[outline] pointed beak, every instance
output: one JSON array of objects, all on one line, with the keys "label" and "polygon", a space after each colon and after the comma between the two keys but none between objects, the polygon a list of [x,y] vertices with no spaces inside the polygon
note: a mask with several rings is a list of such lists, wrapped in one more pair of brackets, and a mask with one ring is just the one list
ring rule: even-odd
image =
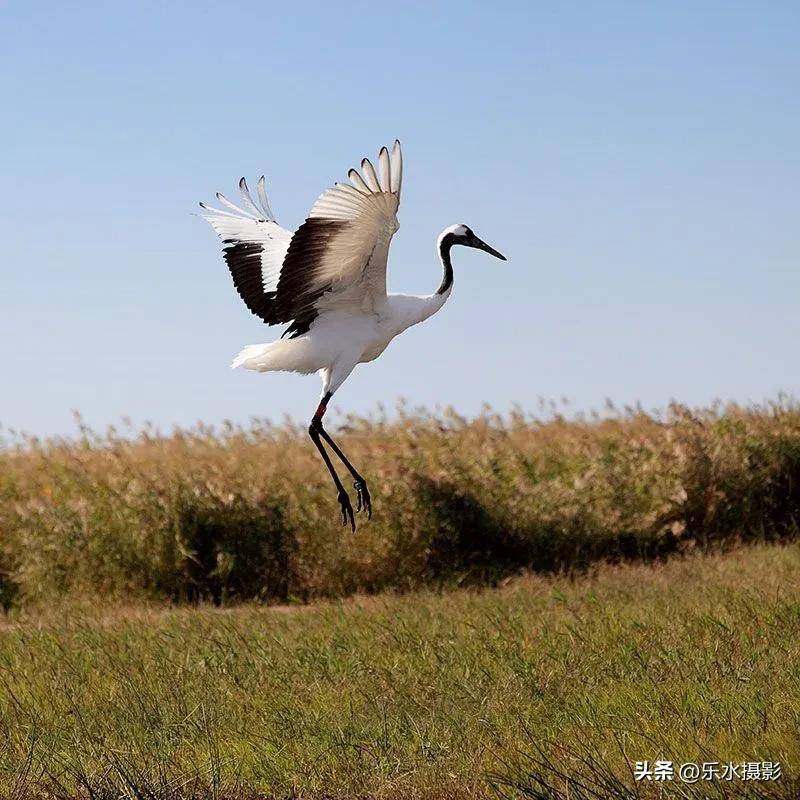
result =
[{"label": "pointed beak", "polygon": [[506,261],[506,257],[476,236],[474,236],[472,241],[469,243],[472,247],[483,250],[493,256],[501,260]]}]

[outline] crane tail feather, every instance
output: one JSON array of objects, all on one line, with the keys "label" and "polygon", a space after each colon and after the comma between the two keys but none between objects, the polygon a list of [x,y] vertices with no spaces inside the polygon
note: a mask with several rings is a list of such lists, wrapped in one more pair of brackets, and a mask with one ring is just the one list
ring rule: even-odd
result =
[{"label": "crane tail feather", "polygon": [[295,339],[281,339],[270,343],[249,345],[243,348],[232,361],[231,368],[243,367],[250,370],[261,372],[281,371],[308,374],[318,371],[324,365],[310,341]]}]

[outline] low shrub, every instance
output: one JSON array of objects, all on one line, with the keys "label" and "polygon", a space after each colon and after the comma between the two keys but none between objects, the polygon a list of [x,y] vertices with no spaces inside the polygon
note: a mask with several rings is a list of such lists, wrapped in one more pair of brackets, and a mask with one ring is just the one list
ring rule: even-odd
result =
[{"label": "low shrub", "polygon": [[676,404],[656,415],[637,409],[569,421],[557,415],[543,421],[517,411],[503,418],[490,412],[468,421],[450,411],[437,415],[400,409],[395,419],[347,417],[338,425],[341,444],[369,481],[375,512],[371,521],[362,518],[355,536],[340,526],[338,506],[325,470],[301,426],[254,421],[249,429],[200,427],[160,436],[149,429],[134,435],[96,434],[83,427],[75,440],[21,440],[6,446],[0,457],[0,605],[45,603],[56,595],[148,597],[177,601],[262,599],[282,602],[447,582],[494,582],[519,569],[572,570],[598,559],[653,558],[686,548],[795,536],[800,518],[800,406],[786,398],[760,407],[717,406],[696,411]]}]

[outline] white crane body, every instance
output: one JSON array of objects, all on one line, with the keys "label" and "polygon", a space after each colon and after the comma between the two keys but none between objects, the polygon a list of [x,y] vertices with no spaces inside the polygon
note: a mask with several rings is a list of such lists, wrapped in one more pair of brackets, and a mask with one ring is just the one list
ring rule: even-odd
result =
[{"label": "white crane body", "polygon": [[379,357],[394,338],[410,327],[424,321],[438,311],[450,295],[450,288],[444,294],[431,296],[389,295],[383,304],[371,312],[357,314],[332,310],[319,315],[306,334],[290,339],[280,339],[270,343],[250,345],[244,348],[233,361],[232,365],[261,372],[284,371],[306,374],[320,372],[323,380],[322,395],[335,392],[357,364],[370,362]]}]

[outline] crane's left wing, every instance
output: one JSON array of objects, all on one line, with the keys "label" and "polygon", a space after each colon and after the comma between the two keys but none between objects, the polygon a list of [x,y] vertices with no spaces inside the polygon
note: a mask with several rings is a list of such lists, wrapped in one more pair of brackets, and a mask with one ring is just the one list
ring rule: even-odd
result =
[{"label": "crane's left wing", "polygon": [[254,200],[243,177],[239,183],[244,208],[235,205],[222,194],[217,193],[217,200],[229,210],[216,209],[200,202],[203,212],[199,215],[210,223],[222,241],[224,257],[230,271],[236,290],[250,311],[270,325],[285,321],[276,317],[275,301],[281,268],[293,234],[276,223],[267,199],[263,175],[257,185],[259,206]]},{"label": "crane's left wing", "polygon": [[377,171],[367,158],[361,162],[361,173],[352,168],[348,173],[352,186],[336,184],[319,196],[305,221],[292,237],[281,268],[275,301],[276,314],[292,325],[287,333],[295,335],[305,332],[319,313],[326,310],[371,310],[386,299],[386,269],[390,240],[399,227],[396,214],[399,206],[402,178],[402,155],[399,141],[395,141],[391,154],[385,146],[380,150]]}]

